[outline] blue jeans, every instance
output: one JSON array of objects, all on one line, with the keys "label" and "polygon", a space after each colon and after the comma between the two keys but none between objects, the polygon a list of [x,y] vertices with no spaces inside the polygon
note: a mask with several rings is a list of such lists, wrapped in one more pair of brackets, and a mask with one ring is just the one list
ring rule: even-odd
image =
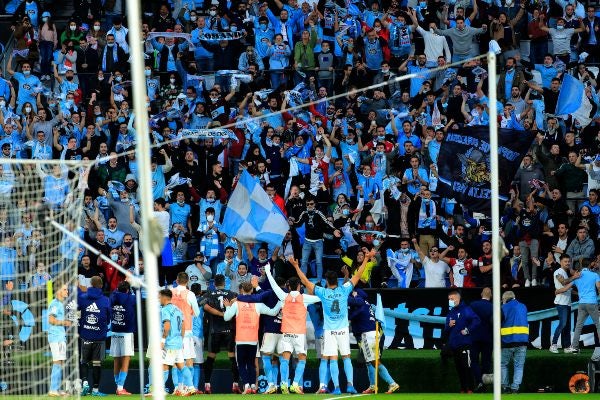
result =
[{"label": "blue jeans", "polygon": [[570,328],[566,326],[568,321],[571,307],[566,305],[555,305],[558,313],[559,322],[554,332],[552,340],[552,344],[555,345],[557,344],[559,335],[561,335],[561,342],[563,349],[570,346],[571,342],[570,333]]},{"label": "blue jeans", "polygon": [[316,275],[317,278],[322,278],[323,272],[323,266],[322,262],[323,254],[323,239],[314,241],[305,240],[302,249],[301,269],[304,274],[307,274],[308,266],[308,262],[313,249],[315,254],[315,259],[317,268]]},{"label": "blue jeans", "polygon": [[271,87],[276,90],[281,84],[286,85],[287,81],[284,70],[271,70],[270,74],[271,82]]},{"label": "blue jeans", "polygon": [[471,55],[463,55],[453,54],[452,57],[452,62],[454,63],[461,62],[468,59],[472,57]]},{"label": "blue jeans", "polygon": [[51,63],[53,58],[53,54],[54,44],[52,41],[41,41],[39,45],[40,57],[41,60],[40,64],[41,70],[42,75],[52,75],[52,67]]},{"label": "blue jeans", "polygon": [[[501,355],[501,379],[503,388],[509,387],[513,390],[518,390],[522,382],[524,368],[527,348],[526,346],[518,346],[520,347],[502,348]],[[514,370],[513,373],[513,380],[512,385],[509,385],[508,366],[512,359],[513,361]]]}]

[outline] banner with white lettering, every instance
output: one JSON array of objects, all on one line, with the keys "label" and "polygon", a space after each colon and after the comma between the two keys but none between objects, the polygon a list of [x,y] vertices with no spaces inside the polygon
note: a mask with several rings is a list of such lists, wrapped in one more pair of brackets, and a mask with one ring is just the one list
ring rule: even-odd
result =
[{"label": "banner with white lettering", "polygon": [[501,201],[507,199],[511,183],[524,155],[528,150],[534,138],[530,132],[507,129],[499,129],[498,133],[499,147],[499,166],[490,166],[489,128],[484,126],[448,132],[442,144],[438,158],[438,164],[439,184],[436,191],[442,196],[455,199],[466,206],[472,211],[479,211],[489,215],[491,208],[490,200],[491,196],[490,177],[491,168],[498,168],[499,172]]},{"label": "banner with white lettering", "polygon": [[214,139],[230,139],[238,142],[239,140],[233,131],[229,129],[217,128],[211,129],[182,129],[181,133],[183,137],[189,137],[203,139],[213,138]]}]

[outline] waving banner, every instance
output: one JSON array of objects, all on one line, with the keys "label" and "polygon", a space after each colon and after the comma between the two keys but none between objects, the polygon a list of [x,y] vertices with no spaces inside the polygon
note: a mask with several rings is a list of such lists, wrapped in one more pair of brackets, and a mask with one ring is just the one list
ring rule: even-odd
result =
[{"label": "waving banner", "polygon": [[491,197],[490,176],[491,168],[498,168],[500,183],[500,200],[507,200],[510,185],[523,157],[529,149],[534,137],[532,133],[525,131],[498,129],[499,149],[499,165],[495,166],[490,165],[489,127],[485,126],[471,127],[467,130],[452,131],[448,133],[441,147],[438,159],[439,184],[436,191],[442,196],[455,199],[466,206],[472,211],[490,213],[491,207]]},{"label": "waving banner", "polygon": [[182,129],[181,133],[183,137],[192,137],[202,139],[212,138],[227,139],[231,139],[236,141],[239,141],[237,137],[233,131],[229,129],[224,129],[216,128],[214,129]]}]

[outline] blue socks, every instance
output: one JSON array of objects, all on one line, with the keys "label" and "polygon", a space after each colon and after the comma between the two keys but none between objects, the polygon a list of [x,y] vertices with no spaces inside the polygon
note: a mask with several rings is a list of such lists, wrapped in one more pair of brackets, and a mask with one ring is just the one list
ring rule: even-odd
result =
[{"label": "blue socks", "polygon": [[370,386],[376,385],[375,384],[375,368],[371,363],[367,363],[367,369],[369,382]]},{"label": "blue socks", "polygon": [[191,387],[193,386],[192,375],[192,367],[187,366],[183,366],[185,367],[180,371],[180,382],[182,381],[183,385],[187,387]]},{"label": "blue socks", "polygon": [[338,388],[339,386],[339,371],[338,360],[332,360],[329,360],[329,363],[331,378],[333,382],[334,386],[334,388]]},{"label": "blue socks", "polygon": [[287,360],[282,357],[280,360],[280,364],[281,382],[283,384],[288,384],[289,376],[289,360]]},{"label": "blue socks", "polygon": [[320,385],[322,385],[327,386],[329,380],[327,376],[328,374],[328,364],[327,360],[323,359],[320,360],[319,369],[319,377]]},{"label": "blue socks", "polygon": [[394,382],[394,380],[389,373],[387,369],[384,365],[380,363],[378,368],[379,374],[386,383],[390,384]]},{"label": "blue socks", "polygon": [[269,384],[274,383],[272,379],[272,374],[273,376],[272,369],[273,369],[271,361],[271,356],[269,355],[264,355],[260,358],[262,358],[263,364],[263,368]]},{"label": "blue socks", "polygon": [[199,389],[201,373],[201,364],[194,364],[193,369],[193,381],[194,387]]},{"label": "blue socks", "polygon": [[[166,383],[168,379],[169,375],[169,370],[163,370],[163,381],[166,387]],[[175,368],[173,368],[173,378],[175,377],[177,369]]]},{"label": "blue socks", "polygon": [[346,358],[343,358],[344,371],[345,373],[348,384],[353,385],[353,368],[350,357]]},{"label": "blue socks", "polygon": [[117,386],[124,386],[128,372],[121,371],[117,376],[117,378],[116,382]]},{"label": "blue socks", "polygon": [[50,391],[57,392],[59,391],[61,385],[62,379],[62,366],[59,364],[53,364],[52,367],[50,381]]},{"label": "blue socks", "polygon": [[172,381],[174,388],[177,388],[179,384],[179,382],[180,382],[184,383],[182,381],[181,371],[175,366],[174,365],[171,369],[171,373]]},{"label": "blue socks", "polygon": [[301,384],[303,379],[304,369],[305,371],[306,360],[298,360],[298,362],[296,366],[295,374],[293,382],[299,384]]}]

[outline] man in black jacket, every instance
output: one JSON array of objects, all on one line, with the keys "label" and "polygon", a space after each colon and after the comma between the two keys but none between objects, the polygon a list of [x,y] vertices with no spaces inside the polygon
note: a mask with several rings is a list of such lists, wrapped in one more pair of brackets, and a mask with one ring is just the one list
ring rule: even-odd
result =
[{"label": "man in black jacket", "polygon": [[301,269],[303,273],[307,274],[308,262],[311,254],[314,250],[317,270],[317,278],[322,278],[323,272],[323,245],[324,241],[323,236],[324,233],[333,234],[335,238],[341,238],[341,232],[337,229],[329,222],[324,214],[316,209],[316,200],[311,197],[306,200],[306,210],[302,212],[297,220],[292,217],[288,218],[290,226],[296,228],[305,224],[305,240],[302,249]]}]

